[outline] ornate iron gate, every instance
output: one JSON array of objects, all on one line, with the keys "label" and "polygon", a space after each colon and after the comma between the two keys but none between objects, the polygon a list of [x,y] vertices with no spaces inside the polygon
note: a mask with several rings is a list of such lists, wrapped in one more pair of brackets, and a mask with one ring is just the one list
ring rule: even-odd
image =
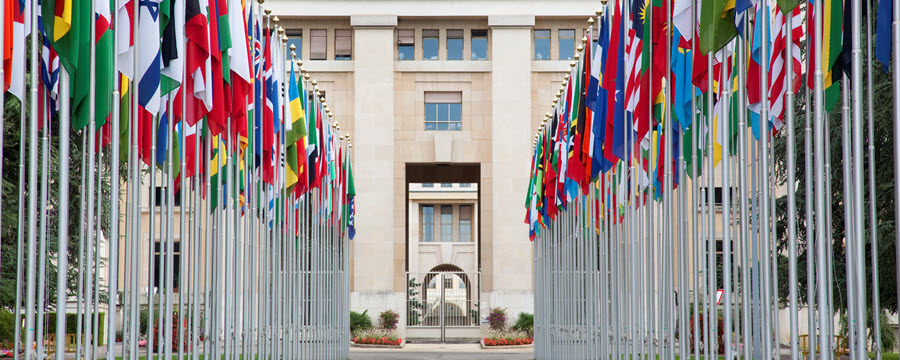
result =
[{"label": "ornate iron gate", "polygon": [[464,341],[480,338],[480,272],[427,272],[425,273],[407,273],[407,338],[415,340]]}]

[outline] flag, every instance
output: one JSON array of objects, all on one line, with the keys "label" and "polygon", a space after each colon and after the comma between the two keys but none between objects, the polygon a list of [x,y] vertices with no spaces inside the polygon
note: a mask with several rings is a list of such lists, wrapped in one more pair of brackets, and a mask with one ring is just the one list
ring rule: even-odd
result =
[{"label": "flag", "polygon": [[[112,94],[114,82],[117,78],[112,64],[114,55],[114,34],[111,30],[111,24],[112,16],[110,0],[95,0],[95,32],[96,36],[95,75],[95,125],[98,129],[106,124],[107,120],[112,116]],[[101,144],[105,145],[111,139],[108,137],[101,137]],[[76,129],[80,127],[73,119],[72,124]]]},{"label": "flag", "polygon": [[273,166],[275,146],[275,136],[274,125],[278,114],[277,107],[277,90],[273,79],[271,42],[271,32],[267,30],[265,35],[264,56],[264,81],[262,85],[263,105],[261,130],[262,148],[263,181],[269,184],[274,184],[274,171]]},{"label": "flag", "polygon": [[[42,34],[41,65],[40,77],[44,87],[47,90],[49,98],[50,116],[53,117],[59,109],[59,83],[60,61],[55,51],[52,47],[51,42],[46,29],[44,25],[42,13],[38,13],[38,24],[39,30]],[[7,71],[10,69],[4,69]]]},{"label": "flag", "polygon": [[[286,156],[286,185],[290,190],[298,181],[298,174],[300,170],[298,165],[296,144],[298,139],[305,135],[305,129],[301,130],[303,117],[303,111],[300,99],[300,95],[295,74],[294,63],[291,62],[290,76],[288,93],[289,99],[290,119],[285,122],[286,130],[285,134]],[[297,128],[296,133],[294,128]],[[290,138],[287,136],[291,134]]]},{"label": "flag", "polygon": [[[781,128],[783,116],[785,110],[785,98],[787,94],[786,78],[792,82],[794,92],[799,90],[801,83],[801,53],[798,40],[803,36],[801,11],[796,7],[789,15],[792,19],[792,44],[787,44],[786,33],[788,31],[785,16],[782,12],[775,12],[773,22],[777,30],[772,50],[772,56],[768,69],[769,83],[768,95],[774,124],[773,129],[777,130]],[[792,74],[786,74],[785,51],[790,46],[791,59],[793,63]]]},{"label": "flag", "polygon": [[182,79],[182,74],[184,70],[185,17],[186,15],[183,0],[163,0],[160,4],[160,23],[162,35],[160,50],[162,63],[163,67],[161,71],[161,94],[166,95],[176,90],[180,87]]},{"label": "flag", "polygon": [[219,45],[220,45],[220,40],[219,19],[217,9],[216,0],[214,0],[209,6],[208,20],[209,42],[210,66],[207,81],[207,91],[211,91],[212,106],[207,117],[207,127],[213,135],[218,135],[222,133],[227,125],[227,118],[225,91],[225,82],[223,68],[223,60]]},{"label": "flag", "polygon": [[117,46],[117,70],[129,79],[134,79],[134,6],[133,0],[115,0],[118,26],[115,30],[115,39]]},{"label": "flag", "polygon": [[142,132],[139,136],[142,142],[141,151],[141,157],[148,166],[151,162],[151,130],[153,119],[159,112],[161,100],[160,101],[161,62],[159,28],[159,0],[141,0],[138,18],[138,39],[137,55],[138,59],[137,78],[138,102]]},{"label": "flag", "polygon": [[[623,53],[620,49],[623,41],[621,13],[619,0],[616,0],[612,21],[609,50],[604,70],[603,81],[603,86],[611,96],[607,95],[606,124],[604,151],[604,156],[613,164],[621,158],[616,156],[620,152],[614,152],[614,141],[616,138],[615,132],[621,133],[624,129],[616,127],[616,96],[618,93],[617,84],[618,64],[624,62]],[[621,136],[618,143],[623,144]]]},{"label": "flag", "polygon": [[[815,65],[817,56],[821,56],[822,60],[824,103],[826,111],[834,108],[840,98],[840,91],[839,86],[831,86],[840,81],[840,74],[836,74],[832,71],[842,49],[841,39],[843,19],[841,3],[833,0],[822,0],[823,20],[823,31],[820,35],[813,25],[813,31],[809,31],[809,44],[815,44],[817,35],[822,37],[822,49],[814,49],[810,53],[811,57],[807,61],[809,67],[808,72],[808,85],[812,90],[815,86]],[[815,24],[815,11],[808,11],[809,16],[807,24]],[[815,9],[814,4],[808,3],[808,9]]]},{"label": "flag", "polygon": [[184,93],[187,111],[184,117],[189,125],[194,125],[207,114],[212,105],[212,99],[209,87],[211,83],[209,71],[210,66],[209,39],[206,0],[187,0],[185,6],[185,35],[186,41],[185,50],[186,84]]},{"label": "flag", "polygon": [[244,13],[241,0],[229,0],[230,11],[228,15],[231,39],[231,48],[229,61],[231,74],[232,102],[232,125],[235,138],[247,137],[247,123],[248,97],[251,92],[251,76],[247,24],[244,17]]},{"label": "flag", "polygon": [[12,71],[12,62],[14,43],[14,29],[13,25],[14,21],[14,14],[18,11],[17,7],[18,1],[14,0],[3,0],[4,14],[5,14],[4,18],[0,19],[3,23],[3,54],[2,63],[4,74],[2,91],[7,91],[10,86]]},{"label": "flag", "polygon": [[26,44],[26,39],[31,32],[31,1],[37,1],[35,0],[14,1],[12,12],[5,15],[12,19],[12,33],[13,39],[11,44],[12,48],[12,61],[9,76],[11,76],[9,90],[11,94],[17,98],[24,104],[25,100],[26,76],[26,52],[29,48]]},{"label": "flag", "polygon": [[701,7],[701,12],[699,28],[699,41],[700,52],[707,54],[717,51],[723,47],[737,35],[734,23],[735,14],[734,9],[728,10],[726,8],[727,0],[705,0]]},{"label": "flag", "polygon": [[875,57],[882,65],[885,73],[889,72],[891,56],[893,49],[892,30],[893,4],[893,0],[879,0],[877,11],[877,15],[875,41]]},{"label": "flag", "polygon": [[349,205],[349,209],[347,218],[348,230],[348,235],[350,240],[354,239],[356,233],[355,224],[355,195],[356,197],[355,184],[352,169],[352,165],[348,155],[347,162],[347,196]]}]

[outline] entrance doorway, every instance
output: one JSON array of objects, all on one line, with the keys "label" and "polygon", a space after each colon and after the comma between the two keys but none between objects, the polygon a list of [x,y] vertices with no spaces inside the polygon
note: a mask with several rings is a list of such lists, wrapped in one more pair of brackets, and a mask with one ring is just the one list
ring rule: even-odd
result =
[{"label": "entrance doorway", "polygon": [[480,223],[480,164],[408,164],[406,166],[406,289],[406,316],[407,340],[414,341],[468,342],[481,338],[480,279]]}]

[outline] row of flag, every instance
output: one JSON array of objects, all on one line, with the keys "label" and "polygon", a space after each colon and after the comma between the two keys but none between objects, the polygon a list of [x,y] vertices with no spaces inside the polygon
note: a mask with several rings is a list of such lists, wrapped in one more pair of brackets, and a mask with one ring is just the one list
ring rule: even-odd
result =
[{"label": "row of flag", "polygon": [[[768,136],[776,136],[784,123],[788,82],[795,93],[802,88],[804,70],[807,75],[806,84],[814,91],[815,57],[822,57],[825,109],[832,109],[839,101],[841,76],[850,74],[850,1],[821,0],[823,31],[815,31],[815,3],[796,0],[777,0],[778,4],[755,0],[714,1],[708,0],[611,0],[583,40],[581,49],[535,139],[525,208],[532,241],[573,200],[594,192],[598,216],[609,216],[614,223],[635,194],[659,200],[664,190],[664,163],[669,161],[678,170],[680,153],[685,153],[683,165],[688,176],[693,177],[691,155],[695,149],[699,155],[697,169],[702,169],[702,157],[712,156],[717,166],[724,150],[735,155],[738,136],[738,109],[747,109],[747,118],[757,141],[761,136],[761,121],[767,121]],[[876,58],[887,66],[893,46],[890,39],[892,1],[879,0],[875,47]],[[804,66],[801,62],[801,41],[813,45],[817,36],[822,38],[822,48],[811,47]],[[682,182],[676,169],[673,173],[673,189]],[[731,149],[722,149],[726,135],[730,139]],[[793,62],[792,73],[788,75],[786,62]],[[665,114],[668,101],[672,114]],[[670,141],[672,154],[665,153]],[[698,144],[692,144],[695,130]]]},{"label": "row of flag", "polygon": [[[4,90],[25,103],[27,37],[38,31],[42,45],[39,51],[40,71],[39,92],[49,112],[38,116],[52,120],[60,110],[60,71],[70,75],[70,117],[73,130],[95,131],[99,139],[96,151],[120,137],[120,151],[127,154],[129,134],[137,138],[138,158],[148,166],[162,166],[169,158],[174,164],[175,192],[181,183],[199,176],[203,196],[210,196],[210,211],[226,196],[218,188],[228,171],[235,171],[242,206],[251,180],[262,180],[270,207],[279,206],[287,211],[300,209],[280,198],[301,199],[319,188],[324,218],[344,222],[352,238],[355,189],[345,139],[331,123],[331,113],[310,82],[289,59],[284,36],[258,6],[247,0],[4,0],[3,43]],[[111,134],[111,122],[120,121],[120,134]],[[113,113],[114,102],[118,103],[119,113]],[[93,117],[88,103],[94,102]],[[118,88],[121,97],[113,97]]]}]

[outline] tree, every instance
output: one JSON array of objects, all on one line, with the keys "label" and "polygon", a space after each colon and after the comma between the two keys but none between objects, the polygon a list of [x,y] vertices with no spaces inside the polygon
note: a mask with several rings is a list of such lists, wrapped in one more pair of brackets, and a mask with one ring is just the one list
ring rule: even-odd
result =
[{"label": "tree", "polygon": [[[4,101],[3,154],[0,164],[3,168],[2,191],[2,216],[0,220],[0,231],[2,251],[0,262],[0,308],[12,311],[15,307],[18,236],[19,194],[25,194],[23,211],[27,210],[27,196],[32,193],[28,187],[27,175],[28,171],[28,127],[19,124],[23,109],[28,109],[28,102],[22,103],[18,99],[7,94]],[[56,259],[58,255],[59,167],[59,124],[56,118],[50,122],[50,147],[47,215],[47,274],[45,285],[48,289],[45,300],[48,309],[56,306]],[[69,245],[65,252],[68,259],[68,289],[72,296],[77,288],[77,273],[79,257],[79,223],[84,221],[80,207],[82,196],[81,183],[84,145],[83,140],[87,133],[83,131],[70,131],[70,160],[69,219],[68,223]],[[107,147],[98,167],[101,171],[99,204],[101,239],[108,239],[110,219],[110,160]],[[24,155],[25,159],[23,171],[26,178],[23,189],[19,187],[19,161]],[[20,154],[20,135],[25,131],[26,151]],[[23,241],[27,246],[28,232],[27,226],[22,226]],[[127,177],[126,168],[120,164],[120,181]],[[28,67],[26,78],[30,87],[31,71]],[[38,166],[42,154],[38,145]],[[43,134],[42,130],[38,138],[39,146]],[[107,254],[99,254],[103,261]],[[39,188],[33,194],[39,197]],[[19,284],[24,291],[25,283]],[[27,213],[23,220],[27,224]],[[100,299],[105,302],[105,294]],[[24,306],[24,299],[19,306]]]},{"label": "tree", "polygon": [[[895,182],[893,148],[895,140],[892,135],[893,113],[891,92],[892,84],[891,78],[882,71],[882,65],[876,61],[873,65],[874,138],[870,140],[864,128],[864,193],[865,261],[866,299],[871,304],[872,297],[871,234],[869,205],[872,200],[869,196],[868,184],[869,178],[868,172],[869,160],[867,147],[870,141],[874,141],[875,157],[876,210],[878,250],[877,254],[880,304],[883,309],[893,312],[898,311],[896,277],[895,236],[896,232],[894,218],[895,211],[894,192]],[[796,190],[796,214],[786,214],[787,199],[786,195],[777,199],[777,246],[781,257],[779,261],[779,302],[786,307],[788,300],[788,264],[786,255],[788,250],[787,215],[796,218],[798,243],[798,297],[801,304],[808,304],[807,289],[806,258],[816,258],[815,253],[807,255],[808,251],[816,250],[807,248],[808,238],[805,210],[806,204],[805,182],[804,133],[807,106],[802,87],[795,99],[796,168],[794,173],[798,184],[786,184],[786,136],[776,136],[774,143],[776,179],[778,185],[793,186]],[[847,304],[846,259],[844,211],[844,201],[842,147],[842,121],[850,119],[843,119],[841,114],[842,104],[839,103],[826,117],[830,125],[830,174],[825,174],[831,185],[832,203],[826,205],[831,214],[831,225],[832,239],[828,242],[833,251],[834,260],[832,289],[834,309],[838,311],[846,311]],[[867,92],[863,91],[863,105],[867,104]],[[867,119],[867,110],[863,109],[863,116]],[[805,55],[805,43],[802,47]]]}]

